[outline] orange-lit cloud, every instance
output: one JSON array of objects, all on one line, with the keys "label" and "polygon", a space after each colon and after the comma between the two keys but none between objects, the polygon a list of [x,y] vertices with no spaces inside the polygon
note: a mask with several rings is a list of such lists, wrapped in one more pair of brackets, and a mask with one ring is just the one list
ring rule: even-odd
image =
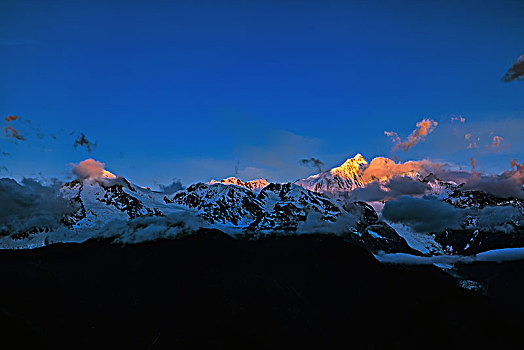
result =
[{"label": "orange-lit cloud", "polygon": [[18,116],[14,115],[9,115],[4,118],[6,122],[8,122],[13,121],[18,119]]},{"label": "orange-lit cloud", "polygon": [[115,179],[116,176],[103,168],[105,168],[105,163],[100,162],[93,159],[88,159],[81,161],[78,165],[74,164],[70,164],[73,167],[72,172],[76,175],[78,179],[87,179],[106,178]]},{"label": "orange-lit cloud", "polygon": [[384,181],[395,176],[399,176],[419,174],[424,174],[426,175],[431,172],[435,172],[444,165],[439,163],[434,163],[428,160],[414,161],[410,161],[403,163],[396,163],[392,160],[384,157],[377,157],[372,160],[362,173],[362,179],[366,182],[370,182],[375,180]]},{"label": "orange-lit cloud", "polygon": [[479,178],[479,172],[477,170],[477,166],[475,161],[474,158],[470,158],[470,162],[472,170],[471,171],[471,176],[470,180],[475,178]]},{"label": "orange-lit cloud", "polygon": [[465,123],[466,119],[463,117],[459,115],[460,116],[452,116],[451,118],[451,122],[457,121],[461,123]]},{"label": "orange-lit cloud", "polygon": [[503,140],[503,138],[495,135],[494,137],[493,135],[491,146],[493,148],[497,148],[502,145],[501,144]]},{"label": "orange-lit cloud", "polygon": [[5,128],[4,129],[4,130],[7,135],[7,136],[15,138],[15,139],[23,141],[26,138],[22,135],[21,135],[19,131],[10,125]]},{"label": "orange-lit cloud", "polygon": [[400,138],[396,132],[388,131],[384,131],[384,134],[389,137],[391,138],[392,142],[396,144],[401,143],[401,139]]},{"label": "orange-lit cloud", "polygon": [[466,149],[479,149],[480,137],[473,137],[473,135],[468,133],[466,134],[465,135],[465,139],[471,142],[467,145]]},{"label": "orange-lit cloud", "polygon": [[497,135],[493,135],[493,132],[491,132],[488,137],[489,137],[489,141],[485,140],[481,142],[481,136],[474,136],[469,133],[465,134],[465,139],[469,142],[466,147],[466,149],[477,149],[477,153],[481,151],[483,146],[487,150],[489,149],[493,151],[500,151],[509,148],[509,144],[504,144],[504,138]]},{"label": "orange-lit cloud", "polygon": [[395,145],[392,150],[393,153],[398,149],[402,149],[405,153],[412,147],[419,143],[424,141],[426,136],[430,134],[437,127],[438,123],[428,118],[416,123],[416,128],[408,137],[405,141],[401,141],[401,139],[396,132],[389,131],[385,131],[384,134],[390,137]]},{"label": "orange-lit cloud", "polygon": [[[17,140],[23,141],[25,138],[19,131],[9,124],[7,127],[3,128],[4,131],[8,137],[11,137]],[[4,119],[6,123],[9,123],[18,119],[18,116],[14,115],[9,115],[4,118]]]}]

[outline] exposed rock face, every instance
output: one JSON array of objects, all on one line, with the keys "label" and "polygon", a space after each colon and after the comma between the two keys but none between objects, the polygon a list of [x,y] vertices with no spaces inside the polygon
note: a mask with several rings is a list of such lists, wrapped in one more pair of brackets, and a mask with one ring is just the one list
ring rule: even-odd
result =
[{"label": "exposed rock face", "polygon": [[147,215],[163,215],[163,212],[157,207],[153,205],[146,205],[153,198],[144,193],[152,192],[141,188],[137,189],[124,178],[112,178],[106,177],[106,179],[100,180],[77,180],[64,184],[61,189],[61,194],[79,207],[77,211],[72,215],[65,219],[65,223],[72,227],[85,226],[83,225],[91,226],[93,222],[106,219],[111,219],[125,214],[130,219]]},{"label": "exposed rock face", "polygon": [[[297,185],[289,183],[283,184],[277,184],[271,183],[262,190],[258,197],[264,204],[263,214],[247,228],[254,231],[265,230],[273,230],[296,231],[300,222],[304,223],[308,220],[308,215],[314,215],[318,220],[326,222],[335,222],[341,213],[339,208],[323,196],[307,190]],[[327,226],[325,230],[330,230]]]},{"label": "exposed rock face", "polygon": [[263,205],[253,192],[243,187],[237,186],[230,186],[219,183],[210,184],[198,183],[187,188],[186,190],[176,193],[173,198],[173,202],[178,204],[187,206],[191,208],[196,209],[205,220],[212,224],[219,224],[242,227],[246,226],[258,217],[261,213]]},{"label": "exposed rock face", "polygon": [[376,212],[371,206],[364,202],[352,202],[343,205],[344,210],[354,215],[358,218],[357,224],[354,231],[345,235],[345,239],[356,245],[363,247],[373,252],[377,252],[382,251],[387,253],[398,252],[404,252],[414,254],[420,254],[415,250],[410,248],[405,239],[400,236],[397,232],[386,223],[380,220]]}]

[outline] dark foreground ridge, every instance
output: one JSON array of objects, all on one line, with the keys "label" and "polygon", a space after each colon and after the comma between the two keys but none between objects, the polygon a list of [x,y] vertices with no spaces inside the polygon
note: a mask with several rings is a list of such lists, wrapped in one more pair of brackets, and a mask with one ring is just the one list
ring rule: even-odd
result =
[{"label": "dark foreground ridge", "polygon": [[4,348],[30,348],[179,349],[201,347],[210,349],[229,348],[340,348],[364,349],[401,348],[503,348],[520,343],[522,324],[514,314],[484,296],[457,287],[455,280],[443,272],[429,267],[410,269],[404,267],[381,265],[370,253],[335,237],[317,236],[274,237],[258,240],[235,240],[217,230],[202,230],[198,234],[177,240],[152,242],[125,246],[93,241],[82,244],[59,244],[29,251],[1,251],[2,280],[0,318],[0,338]]}]

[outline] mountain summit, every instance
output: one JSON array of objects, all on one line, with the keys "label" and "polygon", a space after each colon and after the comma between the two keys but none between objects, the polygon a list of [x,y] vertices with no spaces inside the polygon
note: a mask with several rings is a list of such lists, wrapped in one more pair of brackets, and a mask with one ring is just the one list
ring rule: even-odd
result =
[{"label": "mountain summit", "polygon": [[362,177],[362,171],[367,167],[368,163],[360,153],[358,153],[352,158],[347,159],[342,165],[334,168],[295,182],[295,183],[305,188],[315,192],[332,192],[330,193],[345,191],[349,191],[363,186],[365,182]]},{"label": "mountain summit", "polygon": [[207,184],[211,185],[217,183],[219,183],[227,185],[234,185],[238,186],[243,187],[256,192],[260,192],[263,188],[267,186],[269,183],[267,180],[262,178],[245,182],[235,177],[228,177],[230,178],[223,179],[219,181],[213,180],[212,180]]},{"label": "mountain summit", "polygon": [[360,153],[359,153],[352,158],[347,159],[341,166],[331,169],[330,172],[334,175],[343,177],[347,179],[355,179],[355,181],[360,181],[359,174],[361,169],[365,167],[368,163]]}]

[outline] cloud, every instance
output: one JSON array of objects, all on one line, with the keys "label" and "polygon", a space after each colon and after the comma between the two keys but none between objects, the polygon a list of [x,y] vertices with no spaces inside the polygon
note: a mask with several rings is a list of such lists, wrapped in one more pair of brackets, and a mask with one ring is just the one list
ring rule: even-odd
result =
[{"label": "cloud", "polygon": [[487,231],[495,231],[509,233],[514,231],[514,227],[508,223],[513,222],[517,222],[522,220],[522,214],[520,210],[513,206],[487,206],[477,212],[479,213],[467,213],[472,214],[478,217],[477,227],[482,230]]},{"label": "cloud", "polygon": [[424,119],[421,121],[416,123],[416,128],[408,137],[405,141],[402,141],[396,132],[389,131],[385,131],[384,134],[390,137],[395,145],[392,150],[394,153],[397,149],[401,149],[406,152],[417,144],[424,141],[426,136],[430,134],[437,127],[438,123],[430,119]]},{"label": "cloud", "polygon": [[414,161],[410,161],[403,163],[396,163],[391,159],[383,157],[376,157],[368,165],[361,174],[364,181],[369,182],[376,180],[383,181],[395,176],[399,176],[420,174],[424,176],[430,173],[435,173],[445,165],[438,163],[434,163],[428,160]]},{"label": "cloud", "polygon": [[17,120],[18,118],[18,116],[14,115],[9,115],[5,117],[4,120],[9,123],[11,121]]},{"label": "cloud", "polygon": [[73,168],[72,170],[73,174],[77,176],[77,178],[81,180],[85,179],[108,178],[116,178],[116,176],[104,169],[105,167],[105,163],[102,163],[93,159],[89,159],[82,161],[77,165],[72,163],[70,164]]},{"label": "cloud", "polygon": [[301,159],[299,160],[299,164],[306,167],[315,168],[317,169],[319,173],[322,172],[323,166],[324,168],[324,163],[320,160],[312,157],[308,159]]},{"label": "cloud", "polygon": [[395,176],[384,182],[374,181],[365,185],[364,187],[355,189],[349,195],[352,201],[381,201],[394,199],[406,195],[419,195],[424,194],[432,188],[428,184],[411,178],[406,176]]},{"label": "cloud", "polygon": [[456,116],[454,115],[452,116],[451,117],[451,122],[455,122],[456,121],[461,123],[465,123],[466,122],[466,118],[463,117],[459,115],[460,116]]},{"label": "cloud", "polygon": [[488,134],[481,135],[478,131],[474,136],[471,132],[467,132],[464,136],[464,138],[468,143],[466,147],[467,150],[472,149],[476,149],[478,154],[481,152],[481,146],[483,145],[486,150],[490,150],[496,152],[505,149],[509,149],[509,144],[504,144],[504,138],[497,135],[493,135],[494,133],[493,131]]},{"label": "cloud", "polygon": [[396,144],[400,144],[401,142],[401,140],[397,133],[392,131],[384,131],[384,134],[392,139],[392,142]]},{"label": "cloud", "polygon": [[[494,157],[496,153],[508,153],[514,156],[524,153],[524,138],[522,138],[522,130],[524,130],[524,118],[496,117],[498,118],[488,120],[484,119],[475,121],[473,118],[468,118],[467,123],[441,123],[431,135],[431,139],[427,139],[428,144],[431,140],[431,147],[425,147],[425,152],[423,156],[433,158],[441,157],[446,154],[458,161],[465,161],[474,153],[480,155],[485,155],[496,161]],[[503,138],[498,147],[493,147],[493,137],[495,135]],[[499,159],[497,167],[502,165]]]},{"label": "cloud", "polygon": [[51,229],[55,227],[59,227],[63,218],[74,212],[75,208],[74,204],[60,196],[59,191],[60,186],[56,183],[46,186],[34,179],[25,178],[19,183],[12,179],[2,178],[0,181],[0,232],[4,234],[11,234],[32,229]]},{"label": "cloud", "polygon": [[479,147],[480,137],[472,137],[474,136],[470,133],[466,133],[464,136],[465,140],[468,141],[469,141],[469,143],[466,147],[466,149],[474,149],[472,148],[478,149]]},{"label": "cloud", "polygon": [[16,129],[12,126],[10,125],[4,128],[4,130],[5,132],[8,136],[20,141],[24,141],[25,139],[25,137]]},{"label": "cloud", "polygon": [[515,198],[524,199],[523,182],[524,184],[524,161],[520,164],[515,160],[510,160],[511,170],[504,171],[502,174],[494,175],[483,175],[477,171],[473,159],[472,160],[472,173],[470,178],[463,184],[463,189],[468,190],[480,190],[491,194],[497,197],[508,198],[514,197]]},{"label": "cloud", "polygon": [[474,262],[474,257],[466,256],[449,255],[427,256],[417,256],[409,254],[403,253],[380,253],[375,255],[375,258],[379,261],[383,263],[395,264],[418,265],[446,264],[469,263]]},{"label": "cloud", "polygon": [[496,136],[493,136],[491,140],[491,144],[487,144],[486,147],[489,147],[496,151],[500,150],[507,149],[509,148],[509,144],[504,144],[503,139],[503,137],[495,135]]},{"label": "cloud", "polygon": [[188,211],[182,211],[176,214],[161,216],[148,216],[138,217],[131,220],[114,220],[107,223],[101,228],[96,231],[93,235],[100,238],[113,239],[115,243],[133,244],[161,239],[171,239],[190,234],[202,227],[208,226],[203,220],[192,213]]},{"label": "cloud", "polygon": [[[16,140],[23,141],[25,140],[25,137],[16,129],[11,125],[7,125],[9,126],[3,127],[4,131],[8,137],[13,138]],[[5,122],[9,124],[10,122],[15,121],[20,118],[18,116],[14,115],[9,115],[4,118]]]},{"label": "cloud", "polygon": [[464,215],[463,209],[456,208],[449,204],[432,197],[420,198],[416,198],[404,196],[397,199],[388,201],[385,205],[382,211],[383,218],[391,222],[404,224],[419,233],[440,232],[447,228],[460,228]]},{"label": "cloud", "polygon": [[374,181],[365,185],[363,188],[358,188],[350,192],[350,199],[357,201],[382,201],[394,199],[406,195],[419,195],[424,194],[432,188],[427,184],[406,176],[395,176],[384,182]]},{"label": "cloud", "polygon": [[510,82],[516,80],[521,80],[524,76],[524,54],[522,54],[517,60],[508,70],[505,74],[502,79],[503,82]]},{"label": "cloud", "polygon": [[498,147],[501,143],[503,139],[502,137],[498,136],[493,136],[492,141],[492,147]]},{"label": "cloud", "polygon": [[467,150],[472,149],[476,149],[478,154],[480,153],[481,149],[480,145],[484,144],[485,148],[497,151],[509,148],[509,144],[504,144],[503,142],[504,138],[496,135],[492,136],[494,132],[492,132],[485,138],[489,137],[489,141],[481,142],[481,136],[474,136],[470,133],[466,133],[464,136],[465,140],[469,142],[466,148]]},{"label": "cloud", "polygon": [[170,184],[166,185],[159,184],[160,191],[166,194],[171,194],[181,190],[185,189],[185,188],[182,183],[179,179],[173,179],[173,180]]},{"label": "cloud", "polygon": [[91,149],[97,146],[97,144],[92,142],[87,139],[85,134],[81,132],[77,137],[74,142],[73,147],[74,145],[74,149],[77,149],[78,146],[83,147],[90,153],[93,150]]},{"label": "cloud", "polygon": [[476,262],[498,262],[524,260],[524,248],[504,248],[502,249],[497,249],[484,252],[471,256],[446,255],[430,256],[417,256],[405,253],[377,254],[374,256],[381,262],[395,264],[421,265],[444,264],[468,264]]},{"label": "cloud", "polygon": [[457,208],[433,196],[428,195],[421,198],[415,198],[408,196],[402,196],[397,199],[390,200],[384,206],[382,213],[382,217],[389,222],[406,225],[416,232],[421,233],[438,233],[442,232],[446,229],[478,229],[482,231],[493,232],[503,232],[507,233],[515,231],[514,223],[521,222],[524,218],[520,209],[512,205],[500,206],[487,206],[481,209],[476,207],[464,208]]}]

